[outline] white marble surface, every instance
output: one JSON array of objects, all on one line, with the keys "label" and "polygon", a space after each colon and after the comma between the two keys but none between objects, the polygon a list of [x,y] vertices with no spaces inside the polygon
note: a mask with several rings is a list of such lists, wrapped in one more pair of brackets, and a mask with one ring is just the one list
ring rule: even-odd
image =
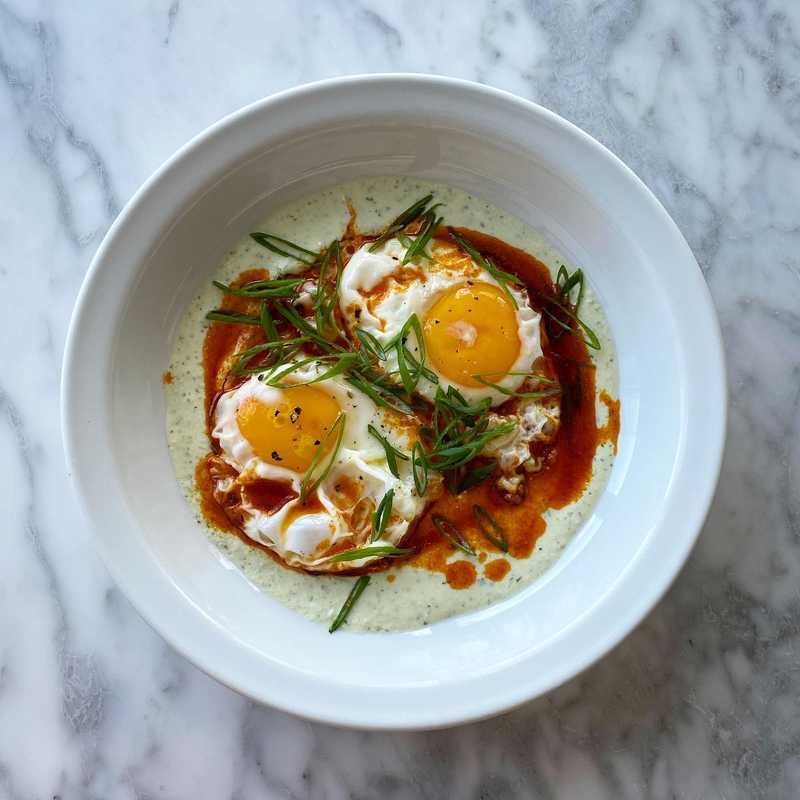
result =
[{"label": "white marble surface", "polygon": [[[597,2],[305,2],[301,1],[76,3],[0,0],[0,289],[4,310],[0,330],[0,446],[6,462],[0,487],[4,544],[0,567],[0,798],[459,798],[790,798],[800,794],[800,55],[800,5],[792,0]],[[675,586],[639,629],[597,666],[547,698],[495,720],[441,732],[394,735],[335,730],[256,706],[217,684],[177,655],[140,620],[99,563],[65,476],[59,425],[59,372],[68,319],[82,276],[107,227],[140,183],[185,140],[226,113],[278,89],[313,79],[359,71],[427,71],[479,80],[537,100],[585,128],[628,162],[661,199],[681,227],[705,272],[720,313],[729,361],[731,404],[728,448],[717,498],[699,544]]]}]

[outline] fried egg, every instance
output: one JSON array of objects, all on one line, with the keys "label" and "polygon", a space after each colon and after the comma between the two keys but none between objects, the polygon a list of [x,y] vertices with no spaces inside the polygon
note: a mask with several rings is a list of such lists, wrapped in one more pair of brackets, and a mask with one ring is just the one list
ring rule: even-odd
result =
[{"label": "fried egg", "polygon": [[[333,572],[362,567],[375,557],[342,563],[330,562],[334,554],[370,544],[372,514],[390,489],[394,490],[392,513],[377,545],[400,545],[415,518],[421,514],[427,499],[416,494],[406,461],[400,463],[400,479],[390,472],[382,444],[367,432],[369,423],[403,452],[410,448],[409,433],[393,429],[371,399],[346,383],[340,376],[308,385],[304,383],[319,376],[323,368],[313,363],[290,374],[294,384],[276,389],[263,380],[270,375],[254,376],[219,398],[215,407],[212,436],[219,446],[220,454],[235,476],[219,480],[215,492],[236,499],[245,535],[275,551],[287,564],[315,571]],[[333,457],[330,470],[313,493],[300,503],[301,487],[318,454],[314,475]],[[340,414],[345,414],[343,438],[340,449],[333,456],[335,435],[328,436]]]},{"label": "fried egg", "polygon": [[[455,386],[470,402],[490,397],[493,406],[508,400],[507,395],[481,382],[477,376],[510,390],[517,390],[525,380],[525,374],[542,354],[540,339],[540,315],[531,308],[526,291],[515,287],[505,288],[494,276],[477,264],[453,243],[435,240],[429,258],[417,263],[401,264],[407,250],[398,239],[390,239],[373,253],[366,244],[353,254],[343,273],[340,295],[340,308],[349,326],[365,329],[385,345],[395,338],[411,315],[416,314],[421,324],[426,354],[426,366],[435,373],[442,389]],[[416,389],[429,400],[435,396],[436,383],[423,377]],[[415,356],[420,355],[416,337],[411,334],[406,343]],[[390,371],[398,368],[395,351],[389,354],[386,368]]]}]

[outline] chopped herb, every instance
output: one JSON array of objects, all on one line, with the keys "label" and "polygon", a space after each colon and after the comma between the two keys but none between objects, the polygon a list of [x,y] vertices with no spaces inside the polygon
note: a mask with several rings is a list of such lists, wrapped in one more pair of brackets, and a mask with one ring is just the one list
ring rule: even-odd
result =
[{"label": "chopped herb", "polygon": [[394,496],[394,489],[389,489],[382,499],[376,510],[372,516],[372,532],[370,541],[374,542],[380,539],[389,521],[391,514]]},{"label": "chopped herb", "polygon": [[483,536],[492,544],[499,548],[504,552],[508,552],[509,546],[504,529],[488,511],[479,504],[473,505],[473,513]]},{"label": "chopped herb", "polygon": [[497,462],[493,460],[486,464],[471,470],[462,476],[453,489],[453,494],[460,494],[480,484],[493,475],[497,468]]},{"label": "chopped herb", "polygon": [[[576,323],[582,329],[585,334],[583,338],[585,344],[592,349],[599,350],[601,349],[600,341],[595,332],[572,311],[564,305],[552,299],[548,300],[560,309],[560,311]],[[542,308],[542,311],[554,322],[568,333],[575,335],[576,331],[573,327],[562,320],[547,308]]]},{"label": "chopped herb", "polygon": [[427,210],[422,216],[420,229],[414,240],[407,247],[406,253],[401,263],[405,264],[412,261],[418,257],[427,257],[426,249],[436,229],[442,222],[444,218],[436,216],[435,209],[441,204],[436,204]]},{"label": "chopped herb", "polygon": [[[288,388],[294,386],[310,385],[321,382],[347,371],[358,362],[358,354],[347,352],[330,354],[308,357],[295,362],[277,371],[263,374],[261,378],[264,384],[276,388]],[[316,377],[303,381],[294,381],[284,382],[284,378],[310,364],[315,363],[322,364],[332,362],[330,366]]]},{"label": "chopped herb", "polygon": [[[406,321],[398,333],[384,349],[388,351],[395,349],[397,357],[399,374],[404,388],[409,395],[415,391],[421,377],[425,377],[433,382],[438,383],[438,377],[429,369],[424,366],[426,355],[424,339],[421,325],[415,312]],[[412,331],[416,339],[419,358],[418,360],[406,345],[407,340]]]},{"label": "chopped herb", "polygon": [[[334,240],[326,250],[321,262],[314,301],[314,309],[316,330],[326,338],[334,341],[342,335],[334,316],[339,294],[343,270],[341,256],[340,244],[338,240]],[[332,261],[335,266],[335,276],[331,284],[328,274]]]},{"label": "chopped herb", "polygon": [[260,318],[252,315],[226,311],[221,309],[217,309],[207,313],[206,320],[228,323],[251,325],[261,325]]},{"label": "chopped herb", "polygon": [[335,345],[330,342],[312,325],[306,320],[292,307],[283,303],[278,302],[274,304],[274,309],[279,314],[302,334],[308,337],[310,341],[325,353],[331,353],[335,351],[340,351],[343,349]]},{"label": "chopped herb", "polygon": [[[572,305],[577,314],[582,301],[584,290],[584,274],[582,269],[577,269],[571,275],[563,264],[561,264],[558,271],[556,284],[559,292],[570,305]],[[578,288],[578,293],[576,299],[572,302],[571,295],[572,290],[576,285]]]},{"label": "chopped herb", "polygon": [[269,233],[259,232],[250,233],[251,238],[260,245],[277,254],[285,256],[302,262],[309,265],[315,264],[319,257],[319,254],[305,248],[290,241]]},{"label": "chopped herb", "polygon": [[359,560],[375,556],[388,557],[399,557],[409,555],[414,552],[413,548],[399,548],[388,545],[371,545],[339,553],[328,560],[332,563],[346,562]]},{"label": "chopped herb", "polygon": [[456,242],[472,259],[477,264],[497,280],[501,287],[513,304],[514,308],[518,308],[517,302],[513,294],[508,287],[508,284],[521,284],[520,279],[516,276],[501,270],[489,259],[483,257],[471,243],[451,227],[448,230],[451,236]]},{"label": "chopped herb", "polygon": [[[416,356],[404,345],[402,345],[402,355],[403,363],[408,371],[410,367],[410,373],[413,379],[419,380],[419,377],[425,377],[430,383],[438,384],[439,380],[438,376],[434,371],[427,367],[421,362],[417,360]],[[400,349],[398,349],[398,356],[400,356]],[[401,358],[398,357],[398,363]]]},{"label": "chopped herb", "polygon": [[367,428],[369,433],[380,442],[384,449],[388,468],[394,477],[399,478],[399,468],[397,462],[398,459],[405,461],[409,461],[409,456],[403,453],[392,445],[372,424],[368,424]]},{"label": "chopped herb", "polygon": [[465,538],[456,525],[446,518],[438,514],[434,514],[431,518],[434,525],[438,532],[455,547],[472,556],[477,556],[476,552],[469,542]]},{"label": "chopped herb", "polygon": [[417,440],[412,449],[412,455],[411,462],[413,479],[418,496],[422,497],[425,493],[428,485],[429,476],[428,475],[428,467],[424,449],[421,443]]},{"label": "chopped herb", "polygon": [[355,333],[364,351],[379,361],[385,361],[387,357],[387,353],[380,341],[371,333],[361,328],[356,328]]},{"label": "chopped herb", "polygon": [[[557,274],[556,285],[561,300],[550,297],[544,297],[545,301],[551,304],[570,320],[577,324],[584,334],[583,339],[585,344],[589,347],[596,350],[601,349],[600,341],[595,333],[578,315],[584,292],[584,273],[580,268],[570,274],[562,263]],[[572,325],[565,321],[548,308],[542,307],[543,313],[559,327],[561,331],[554,331],[553,335],[556,339],[565,332],[574,335],[579,335]],[[571,299],[571,292],[576,286],[578,289],[577,296],[573,303]]]},{"label": "chopped herb", "polygon": [[341,609],[333,621],[329,629],[329,633],[333,633],[344,624],[350,612],[358,599],[370,582],[370,576],[364,575],[358,578],[345,601]]},{"label": "chopped herb", "polygon": [[[533,372],[517,371],[511,371],[506,373],[486,373],[473,375],[472,378],[484,385],[494,389],[504,395],[524,399],[541,399],[558,395],[561,391],[556,381],[547,377]],[[525,392],[508,388],[496,383],[487,380],[488,377],[498,376],[497,375],[504,377],[511,376],[524,376],[534,378],[536,382],[546,384],[549,388],[541,390]]]},{"label": "chopped herb", "polygon": [[[254,374],[263,372],[273,366],[279,360],[283,360],[287,352],[286,348],[299,346],[308,341],[308,337],[296,337],[298,338],[278,340],[260,344],[236,353],[237,361],[231,371],[235,375]],[[268,360],[254,365],[250,363],[256,356],[264,353],[270,354]]]},{"label": "chopped herb", "polygon": [[369,248],[370,252],[375,252],[385,242],[397,234],[403,232],[401,231],[424,214],[433,198],[433,194],[429,194],[417,201],[398,215],[386,228],[383,234],[376,239]]},{"label": "chopped herb", "polygon": [[260,324],[264,332],[268,342],[273,342],[278,340],[279,336],[273,319],[269,309],[269,305],[265,300],[260,305],[260,312],[259,316]]},{"label": "chopped herb", "polygon": [[[465,479],[462,468],[479,455],[488,443],[494,439],[507,435],[515,429],[515,423],[510,421],[489,427],[488,409],[491,401],[486,399],[472,406],[452,385],[445,391],[438,387],[434,400],[434,407],[430,425],[422,428],[420,432],[424,443],[418,442],[412,454],[412,472],[417,476],[427,475],[427,469],[433,469],[443,474],[448,488],[453,493],[459,493],[461,482]],[[479,472],[479,477],[486,478]]]},{"label": "chopped herb", "polygon": [[348,382],[368,396],[379,406],[395,410],[406,415],[413,415],[414,411],[411,407],[401,396],[397,388],[390,385],[386,379],[376,379],[366,376],[360,372],[352,372],[346,378]]},{"label": "chopped herb", "polygon": [[[346,413],[341,412],[330,429],[320,443],[300,486],[300,502],[304,503],[310,494],[324,481],[331,469],[341,446],[345,430]],[[325,454],[327,444],[333,440],[334,445],[327,461],[323,466],[322,461]]]},{"label": "chopped herb", "polygon": [[233,287],[216,280],[212,281],[214,286],[229,295],[247,298],[284,298],[293,296],[298,285],[304,282],[305,278],[290,278],[286,279],[252,281],[239,287]]}]

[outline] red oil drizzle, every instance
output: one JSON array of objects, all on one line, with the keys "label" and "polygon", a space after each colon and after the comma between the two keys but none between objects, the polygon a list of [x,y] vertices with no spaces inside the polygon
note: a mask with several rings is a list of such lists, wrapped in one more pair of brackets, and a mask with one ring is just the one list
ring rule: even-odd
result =
[{"label": "red oil drizzle", "polygon": [[460,560],[448,564],[445,571],[447,582],[450,587],[457,590],[466,589],[474,583],[476,578],[476,568],[471,562],[464,560]]},{"label": "red oil drizzle", "polygon": [[505,559],[496,559],[491,561],[484,566],[484,573],[487,578],[492,581],[497,582],[501,581],[509,572],[511,568],[510,563]]},{"label": "red oil drizzle", "polygon": [[599,399],[607,407],[607,419],[605,424],[598,430],[599,438],[599,443],[607,443],[611,444],[614,454],[617,455],[618,444],[618,440],[620,429],[620,401],[611,397],[604,389],[599,393]]}]

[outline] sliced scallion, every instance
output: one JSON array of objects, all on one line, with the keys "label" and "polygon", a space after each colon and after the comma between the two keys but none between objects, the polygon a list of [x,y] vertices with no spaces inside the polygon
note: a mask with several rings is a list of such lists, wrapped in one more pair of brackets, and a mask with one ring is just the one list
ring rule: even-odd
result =
[{"label": "sliced scallion", "polygon": [[384,496],[372,516],[372,532],[370,542],[375,542],[380,539],[389,521],[391,514],[394,496],[394,489],[389,489]]},{"label": "sliced scallion", "polygon": [[288,240],[269,233],[261,232],[255,232],[250,234],[251,238],[259,244],[274,253],[297,260],[309,265],[315,264],[319,257],[319,254],[312,251]]},{"label": "sliced scallion", "polygon": [[459,480],[455,487],[454,494],[460,494],[480,484],[493,475],[497,468],[497,461],[491,461],[487,463],[469,471]]},{"label": "sliced scallion", "polygon": [[[345,429],[346,414],[342,412],[338,416],[328,432],[318,446],[310,465],[301,483],[299,502],[304,503],[308,497],[325,479],[329,473],[336,459],[343,440]],[[331,440],[335,441],[328,460],[323,463],[326,450]]]},{"label": "sliced scallion", "polygon": [[400,478],[399,468],[397,463],[398,459],[404,461],[409,461],[409,456],[403,453],[392,445],[372,424],[368,424],[367,428],[369,433],[380,442],[384,449],[388,468],[394,477]]},{"label": "sliced scallion", "polygon": [[433,514],[431,518],[434,526],[441,535],[455,547],[472,556],[476,556],[477,554],[473,547],[466,539],[456,525],[446,518],[438,514]]},{"label": "sliced scallion", "polygon": [[[583,338],[585,344],[592,349],[599,350],[601,349],[600,341],[595,332],[573,312],[564,305],[556,301],[551,299],[550,302],[557,306],[561,312],[565,314],[581,328],[585,335]],[[542,308],[542,310],[547,316],[568,333],[575,334],[573,327],[562,320],[547,308]]]},{"label": "sliced scallion", "polygon": [[342,626],[346,620],[353,607],[370,582],[370,576],[364,575],[358,578],[352,588],[342,607],[330,626],[329,631],[332,634]]},{"label": "sliced scallion", "polygon": [[214,286],[229,295],[253,299],[264,298],[287,298],[293,296],[298,285],[304,282],[304,278],[292,278],[288,279],[264,280],[250,282],[239,287],[233,287],[217,280],[212,281]]},{"label": "sliced scallion", "polygon": [[482,505],[476,504],[473,507],[473,513],[483,536],[492,544],[499,548],[504,552],[508,552],[509,548],[509,544],[503,528],[489,512]]},{"label": "sliced scallion", "polygon": [[433,198],[433,194],[428,194],[413,204],[398,215],[386,228],[383,234],[376,239],[369,248],[370,252],[375,252],[384,243],[393,236],[403,231],[403,229],[420,217],[427,209],[428,205]]},{"label": "sliced scallion", "polygon": [[354,561],[377,556],[384,557],[399,557],[409,555],[415,551],[411,548],[400,548],[388,545],[369,545],[364,547],[342,552],[329,559],[329,563],[336,563]]},{"label": "sliced scallion", "polygon": [[206,319],[210,321],[221,322],[232,324],[260,325],[260,318],[256,316],[218,309],[206,313]]},{"label": "sliced scallion", "polygon": [[477,264],[497,280],[501,287],[512,303],[515,309],[519,307],[515,297],[508,287],[508,284],[520,284],[519,277],[499,269],[490,259],[483,257],[475,247],[464,237],[452,228],[448,229],[451,236],[456,242],[472,259]]},{"label": "sliced scallion", "polygon": [[412,473],[416,491],[419,497],[423,497],[427,489],[429,479],[427,462],[424,449],[421,443],[417,440],[412,449],[412,455],[411,459]]}]

